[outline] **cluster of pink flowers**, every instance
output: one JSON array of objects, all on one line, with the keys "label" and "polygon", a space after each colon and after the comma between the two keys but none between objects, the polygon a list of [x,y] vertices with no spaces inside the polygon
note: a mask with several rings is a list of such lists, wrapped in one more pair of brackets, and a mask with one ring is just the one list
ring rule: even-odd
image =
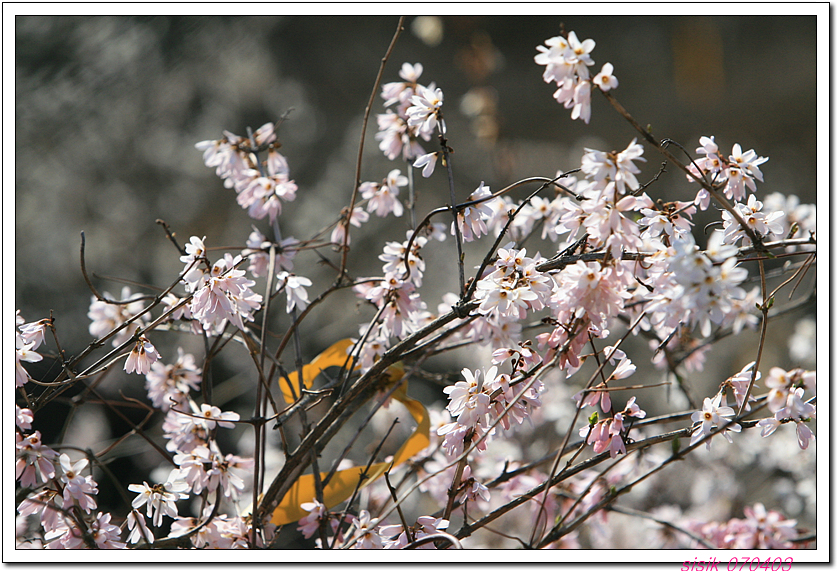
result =
[{"label": "cluster of pink flowers", "polygon": [[198,390],[201,380],[201,371],[197,366],[193,355],[184,352],[182,348],[178,346],[178,357],[174,364],[164,365],[158,361],[151,365],[150,371],[146,373],[146,381],[145,385],[149,398],[154,406],[164,411],[168,411],[171,406],[183,407],[188,401],[190,390]]},{"label": "cluster of pink flowers", "polygon": [[[207,167],[216,167],[216,174],[223,179],[226,188],[234,188],[237,194],[237,202],[255,219],[269,218],[272,224],[282,210],[282,201],[292,201],[296,198],[297,185],[290,179],[287,160],[278,151],[279,145],[273,123],[267,123],[254,132],[251,137],[242,137],[226,131],[222,139],[202,141],[195,145],[197,149],[204,151],[203,158]],[[257,158],[259,152],[267,152],[266,159],[261,164]]]},{"label": "cluster of pink flowers", "polygon": [[645,296],[650,302],[645,308],[651,322],[664,338],[677,327],[685,325],[691,328],[698,324],[702,335],[708,336],[714,323],[719,326],[736,325],[737,333],[744,324],[754,324],[754,320],[742,313],[752,312],[754,305],[748,302],[755,298],[757,289],[749,295],[740,286],[748,276],[748,271],[737,263],[736,249],[719,243],[722,238],[720,231],[711,235],[707,250],[701,250],[695,243],[692,234],[687,234],[681,239],[673,241],[671,247],[658,250],[649,260],[646,283],[651,291]]},{"label": "cluster of pink flowers", "polygon": [[[777,237],[802,238],[808,238],[815,239],[817,234],[816,230],[817,226],[816,208],[815,204],[801,204],[799,198],[795,195],[784,195],[778,192],[774,192],[765,196],[762,201],[762,211],[772,213],[782,213],[782,216],[772,222],[780,225],[779,232],[773,232]],[[785,252],[794,252],[799,250],[800,246],[792,244],[785,247]]]},{"label": "cluster of pink flowers", "polygon": [[558,36],[546,40],[544,46],[536,46],[540,53],[535,56],[535,63],[546,66],[542,77],[546,83],[555,81],[558,87],[553,97],[566,108],[572,109],[571,119],[580,119],[589,124],[591,112],[591,96],[592,84],[605,91],[618,87],[618,79],[613,76],[613,65],[607,62],[599,73],[591,80],[588,68],[595,64],[590,55],[596,44],[594,40],[588,39],[580,42],[573,30],[566,37]]},{"label": "cluster of pink flowers", "polygon": [[[748,198],[747,204],[737,202],[733,207],[751,230],[761,236],[767,236],[772,234],[778,238],[782,237],[783,226],[780,220],[784,216],[783,212],[763,212],[763,203],[757,199],[752,193]],[[751,241],[742,227],[730,212],[724,210],[722,214],[724,229],[724,242],[730,244],[736,244],[741,238],[744,245],[750,245]]]},{"label": "cluster of pink flowers", "polygon": [[518,321],[526,318],[528,311],[538,311],[546,307],[552,293],[555,282],[547,275],[537,271],[535,267],[541,260],[540,256],[530,258],[526,256],[526,249],[516,250],[511,242],[498,249],[498,258],[491,267],[487,269],[487,274],[478,281],[475,297],[481,301],[478,311],[484,315],[493,317],[498,321]]},{"label": "cluster of pink flowers", "polygon": [[[110,523],[111,514],[93,511],[97,509],[98,485],[91,474],[86,475],[82,473],[89,465],[88,458],[82,458],[74,463],[67,454],[60,454],[42,443],[39,430],[25,437],[16,432],[17,448],[16,477],[24,488],[32,488],[33,494],[22,501],[17,508],[20,517],[38,516],[43,540],[29,545],[51,549],[75,549],[87,546],[78,522],[83,521],[84,528],[99,549],[115,549],[124,548],[125,544],[119,541],[120,528]],[[28,416],[32,417],[30,410]]]},{"label": "cluster of pink flowers", "polygon": [[687,528],[718,548],[727,549],[791,549],[800,547],[789,541],[797,537],[796,520],[786,518],[778,512],[766,509],[762,503],[757,503],[752,506],[744,507],[745,519],[733,518],[726,522],[702,522],[693,520],[689,522]]},{"label": "cluster of pink flowers", "polygon": [[394,216],[399,217],[403,214],[403,207],[401,202],[398,198],[399,192],[399,188],[408,185],[408,178],[402,175],[400,170],[394,168],[381,183],[367,182],[362,183],[359,188],[363,198],[368,200],[367,209],[370,213],[374,213],[380,217],[384,217],[392,212]]},{"label": "cluster of pink flowers", "polygon": [[185,273],[183,278],[187,291],[192,292],[192,296],[189,306],[190,315],[200,323],[204,330],[218,333],[224,330],[228,321],[240,329],[244,329],[244,321],[253,321],[252,314],[261,307],[262,296],[253,292],[250,288],[256,283],[245,277],[245,271],[237,268],[242,261],[242,256],[233,257],[229,252],[210,266],[203,241],[194,235],[186,246],[186,254],[179,259],[185,264]]},{"label": "cluster of pink flowers", "polygon": [[265,549],[274,536],[277,527],[269,523],[263,529],[264,533],[257,534],[255,546],[252,541],[252,530],[245,516],[231,516],[227,514],[220,514],[209,520],[213,508],[209,504],[204,511],[201,518],[179,518],[172,522],[170,537],[174,538],[181,537],[201,526],[199,530],[190,539],[195,549],[216,549],[220,550],[258,548]]},{"label": "cluster of pink flowers", "polygon": [[[763,182],[763,175],[758,166],[768,161],[768,157],[759,157],[753,149],[743,153],[739,144],[734,144],[731,155],[726,158],[721,154],[713,136],[709,137],[703,136],[700,139],[701,146],[695,150],[702,156],[688,166],[691,172],[716,186],[724,184],[723,191],[727,198],[740,202],[745,198],[746,189],[756,193],[756,186],[753,179]],[[705,210],[709,204],[711,195],[703,188],[696,197],[695,203]],[[694,182],[694,177],[686,176],[689,181]]]},{"label": "cluster of pink flowers", "polygon": [[370,301],[378,310],[378,318],[373,324],[362,324],[361,329],[362,337],[369,339],[361,348],[359,358],[362,370],[368,369],[389,346],[391,336],[400,339],[415,330],[432,317],[427,309],[416,288],[421,286],[426,264],[421,255],[421,249],[428,243],[428,238],[421,234],[413,237],[413,231],[408,231],[404,242],[388,242],[379,257],[383,263],[384,278],[363,278],[352,288],[358,297]]},{"label": "cluster of pink flowers", "polygon": [[[732,444],[733,440],[728,431],[737,432],[741,432],[741,426],[736,423],[729,423],[733,416],[737,413],[730,407],[723,404],[725,397],[724,393],[720,392],[712,399],[705,397],[702,410],[694,412],[691,416],[691,420],[695,423],[700,423],[697,428],[692,434],[691,439],[691,445],[708,436],[716,429],[721,428],[722,435]],[[711,444],[711,438],[705,441],[707,450]]]},{"label": "cluster of pink flowers", "polygon": [[515,425],[520,425],[531,415],[533,410],[541,406],[540,394],[544,389],[543,383],[537,379],[530,383],[521,378],[514,381],[506,374],[498,374],[498,366],[492,366],[488,371],[463,369],[462,374],[465,379],[443,389],[449,396],[447,409],[454,421],[437,428],[437,434],[443,438],[442,447],[450,458],[460,456],[466,447],[475,444],[478,451],[486,451],[489,440],[498,434],[496,424],[505,430],[509,430]]},{"label": "cluster of pink flowers", "polygon": [[[232,429],[240,418],[237,413],[221,411],[218,407],[207,404],[198,405],[191,397],[190,391],[199,389],[200,372],[195,365],[193,356],[179,349],[177,361],[172,365],[159,365],[146,375],[149,398],[154,405],[165,412],[164,436],[168,441],[166,448],[175,454],[173,460],[177,468],[171,470],[165,482],[151,485],[147,483],[129,485],[127,489],[138,494],[131,505],[135,510],[129,518],[131,531],[128,542],[153,541],[155,535],[148,527],[141,513],[142,507],[155,528],[161,527],[164,515],[173,519],[171,537],[176,537],[198,524],[178,514],[177,501],[206,493],[214,494],[216,501],[220,501],[220,496],[236,499],[245,488],[245,481],[234,471],[246,472],[252,469],[253,460],[222,453],[212,436],[217,427]],[[193,544],[197,547],[208,545],[215,547],[231,546],[228,533],[213,532],[214,526],[224,527],[242,519],[238,516],[229,521],[227,514],[219,514],[208,526],[207,531],[194,537]],[[239,521],[239,534],[243,543],[238,547],[246,547],[244,523]]]},{"label": "cluster of pink flowers", "polygon": [[[579,433],[588,445],[592,445],[594,453],[599,453],[608,450],[612,458],[616,457],[619,453],[626,454],[624,433],[624,423],[627,417],[632,417],[640,419],[645,418],[646,414],[635,402],[636,397],[631,397],[623,411],[615,413],[611,418],[599,419],[580,429]],[[607,395],[607,390],[602,392]],[[607,408],[610,409],[610,401]]]},{"label": "cluster of pink flowers", "polygon": [[38,322],[28,323],[20,316],[19,310],[17,310],[16,315],[15,348],[15,373],[16,387],[21,387],[28,383],[31,377],[28,371],[22,366],[21,362],[38,362],[42,360],[43,356],[35,351],[44,340],[46,325],[46,321],[42,320]]},{"label": "cluster of pink flowers", "polygon": [[791,421],[795,423],[796,427],[798,442],[801,449],[806,449],[809,445],[810,440],[814,439],[814,435],[806,423],[811,419],[816,419],[816,406],[812,403],[804,400],[805,391],[816,394],[816,372],[797,369],[786,371],[778,367],[772,367],[765,381],[766,385],[770,390],[767,397],[769,410],[774,413],[774,417],[761,420],[758,424],[762,429],[762,436],[766,437],[772,434],[782,423]]},{"label": "cluster of pink flowers", "polygon": [[386,108],[395,105],[395,111],[389,108],[386,113],[377,115],[379,131],[376,135],[380,149],[391,161],[400,155],[406,160],[414,160],[413,167],[423,168],[422,175],[429,178],[436,164],[438,152],[426,153],[419,140],[429,141],[438,125],[444,131],[444,124],[440,118],[440,111],[443,101],[443,92],[432,83],[428,87],[417,82],[423,71],[423,65],[404,63],[398,75],[405,81],[388,83],[382,86],[382,96]]}]

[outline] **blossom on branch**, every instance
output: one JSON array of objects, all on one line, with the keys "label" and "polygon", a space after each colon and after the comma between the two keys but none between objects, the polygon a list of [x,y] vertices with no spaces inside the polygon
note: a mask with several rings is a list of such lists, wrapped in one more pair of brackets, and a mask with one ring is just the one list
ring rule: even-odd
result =
[{"label": "blossom on branch", "polygon": [[130,484],[127,489],[138,494],[131,504],[133,508],[139,510],[146,506],[146,516],[152,518],[153,526],[158,527],[162,524],[162,519],[164,515],[174,518],[178,516],[176,501],[190,497],[185,492],[188,488],[187,484],[180,480],[174,480],[170,478],[165,483],[152,486],[145,482],[141,484]]},{"label": "blossom on branch", "polygon": [[152,365],[161,357],[155,348],[145,336],[141,334],[134,347],[126,360],[124,367],[125,372],[130,373],[134,372],[144,375],[148,374]]},{"label": "blossom on branch", "polygon": [[[591,38],[580,42],[572,30],[566,38],[558,36],[545,40],[545,46],[537,46],[538,54],[534,57],[537,64],[546,66],[543,76],[544,81],[548,83],[555,81],[558,87],[553,97],[566,108],[572,108],[571,119],[582,119],[585,123],[589,123],[591,110],[590,104],[591,86],[589,67],[595,65],[590,55],[596,44]],[[613,66],[608,62],[592,82],[605,92],[617,86],[618,82],[612,74]]]},{"label": "blossom on branch", "polygon": [[285,289],[287,300],[286,309],[287,313],[291,313],[295,309],[302,310],[306,308],[309,303],[307,290],[304,288],[312,286],[311,280],[303,276],[294,275],[284,271],[277,274],[277,290]]},{"label": "blossom on branch", "polygon": [[243,320],[253,321],[252,312],[260,308],[262,297],[249,289],[256,283],[244,277],[246,272],[235,268],[242,259],[241,255],[233,258],[228,252],[225,257],[215,263],[206,282],[193,296],[190,306],[193,316],[200,321],[205,330],[222,328],[227,320],[240,329],[244,329]]},{"label": "blossom on branch", "polygon": [[[702,410],[694,412],[691,416],[691,420],[695,423],[701,423],[692,433],[690,445],[692,445],[711,433],[714,428],[728,424],[730,418],[735,416],[735,411],[730,407],[721,404],[724,395],[721,391],[713,399],[705,398]],[[741,425],[734,423],[726,427],[720,432],[728,441],[732,443],[732,439],[727,431],[737,432],[741,432]],[[710,450],[711,439],[706,439],[706,448]]]}]

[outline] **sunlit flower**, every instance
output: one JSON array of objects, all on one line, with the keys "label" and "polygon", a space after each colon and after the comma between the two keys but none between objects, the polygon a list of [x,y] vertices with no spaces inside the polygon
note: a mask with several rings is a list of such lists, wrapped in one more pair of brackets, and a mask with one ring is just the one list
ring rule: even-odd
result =
[{"label": "sunlit flower", "polygon": [[613,65],[609,63],[604,64],[600,73],[595,76],[592,81],[597,86],[603,91],[608,91],[611,89],[618,87],[619,82],[613,74]]},{"label": "sunlit flower", "polygon": [[[701,423],[691,436],[691,445],[695,443],[705,436],[710,434],[714,428],[727,424],[730,418],[735,416],[735,411],[730,407],[720,405],[724,394],[720,392],[712,400],[709,398],[704,398],[703,410],[695,412],[690,416],[692,421]],[[727,431],[740,432],[742,427],[738,424],[734,423],[725,428],[722,433],[728,441],[732,443],[732,439]],[[706,439],[706,448],[710,448],[711,439]]]}]

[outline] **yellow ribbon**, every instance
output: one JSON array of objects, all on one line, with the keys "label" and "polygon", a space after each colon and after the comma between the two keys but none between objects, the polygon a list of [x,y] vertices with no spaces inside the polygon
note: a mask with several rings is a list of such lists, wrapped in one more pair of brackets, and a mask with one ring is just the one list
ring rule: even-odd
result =
[{"label": "yellow ribbon", "polygon": [[[417,423],[417,427],[396,453],[391,462],[380,462],[372,465],[359,488],[364,488],[392,468],[403,463],[429,445],[430,421],[428,411],[419,401],[409,398],[406,393],[406,383],[393,392],[392,397],[406,407],[408,411]],[[301,503],[313,501],[316,496],[313,474],[307,474],[300,477],[290,489],[273,513],[271,521],[277,525],[289,524],[305,517],[308,513],[300,507]],[[331,508],[348,499],[358,485],[366,466],[357,466],[345,470],[337,471],[323,488],[324,506]],[[334,344],[303,367],[303,382],[306,388],[311,388],[313,381],[321,371],[332,366],[343,366],[347,358],[347,349],[354,344],[350,339],[344,339]],[[404,373],[402,365],[394,365],[388,369],[391,383],[397,382]],[[281,378],[279,387],[288,403],[294,400],[290,387]],[[292,383],[297,387],[297,372],[288,375]],[[320,473],[321,480],[326,477],[327,473]]]}]

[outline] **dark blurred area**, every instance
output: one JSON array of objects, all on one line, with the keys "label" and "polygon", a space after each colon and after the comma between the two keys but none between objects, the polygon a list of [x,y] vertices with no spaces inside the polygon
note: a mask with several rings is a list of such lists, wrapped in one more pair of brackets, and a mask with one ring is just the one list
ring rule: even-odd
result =
[{"label": "dark blurred area", "polygon": [[[87,313],[91,296],[79,267],[80,231],[86,234],[86,265],[98,290],[118,296],[126,282],[166,288],[182,269],[178,253],[155,220],[163,218],[183,245],[192,235],[207,236],[207,246],[242,249],[253,224],[269,234],[268,220],[252,221],[193,147],[197,141],[221,138],[223,129],[240,135],[289,113],[278,134],[299,190],[295,202],[283,205],[282,232],[304,240],[331,222],[350,201],[363,114],[381,61],[395,30],[398,17],[16,17],[15,302],[27,322],[53,315],[66,353],[79,353],[90,341]],[[472,16],[410,19],[387,64],[382,83],[397,81],[402,62],[423,63],[421,82],[443,88],[457,196],[462,200],[484,180],[494,191],[527,176],[549,176],[579,166],[584,147],[620,151],[638,134],[600,97],[594,97],[591,124],[575,121],[552,97],[555,86],[542,82],[542,68],[533,62],[537,46],[564,29],[595,40],[593,74],[610,61],[620,85],[613,94],[641,124],[694,152],[700,136],[713,136],[725,153],[735,142],[768,158],[758,193],[797,194],[803,203],[816,202],[816,22],[814,17],[686,17]],[[304,350],[308,359],[338,338],[358,335],[357,324],[372,316],[358,312],[351,291],[335,296],[348,310],[312,312],[303,333],[313,340]],[[403,240],[408,217],[383,221],[372,215],[368,228],[354,231],[349,263],[354,276],[380,274],[378,255],[386,240]],[[431,293],[423,296],[433,312],[441,294],[455,288],[453,242],[448,239],[428,261],[426,277]],[[361,180],[379,180],[405,163],[388,161],[377,148],[375,114],[384,112],[377,95],[366,134]],[[419,216],[449,201],[443,172],[425,180],[416,172]],[[672,167],[648,192],[655,198],[691,201],[697,189]],[[313,279],[312,298],[333,282],[334,270],[300,253],[294,270]],[[641,182],[652,178],[663,159],[647,146]],[[217,378],[235,381],[237,362],[218,362]],[[134,376],[124,393],[143,399],[142,381]],[[29,367],[36,379],[50,376],[47,360]],[[164,361],[175,356],[165,339]],[[229,399],[240,398],[240,391],[229,388]],[[156,292],[134,284],[131,291]]]}]

